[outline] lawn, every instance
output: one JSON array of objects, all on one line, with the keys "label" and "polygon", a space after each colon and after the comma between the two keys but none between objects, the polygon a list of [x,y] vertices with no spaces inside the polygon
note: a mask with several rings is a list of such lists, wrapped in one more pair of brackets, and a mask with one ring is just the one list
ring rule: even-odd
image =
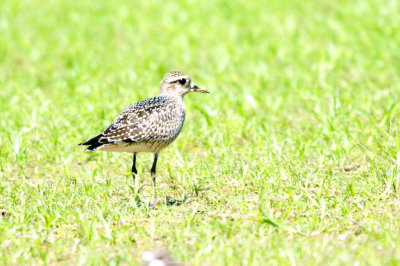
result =
[{"label": "lawn", "polygon": [[[400,2],[396,0],[316,1],[136,1],[69,1],[65,0],[35,1],[0,0],[0,261],[4,264],[128,264],[141,265],[144,251],[164,246],[179,261],[192,265],[357,265],[400,265],[400,33]],[[145,186],[138,195],[131,188],[131,155],[123,153],[84,152],[77,144],[101,132],[127,105],[157,94],[161,79],[170,69],[188,73],[195,83],[211,92],[207,95],[195,93],[185,96],[186,122],[178,140],[160,154],[158,166],[158,206],[148,206],[152,195],[150,172],[153,154],[138,154],[139,183]]]}]

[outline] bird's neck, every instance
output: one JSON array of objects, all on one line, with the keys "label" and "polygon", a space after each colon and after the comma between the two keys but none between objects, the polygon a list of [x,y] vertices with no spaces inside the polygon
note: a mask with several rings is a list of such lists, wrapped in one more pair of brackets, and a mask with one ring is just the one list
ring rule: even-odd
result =
[{"label": "bird's neck", "polygon": [[162,92],[158,95],[160,96],[167,97],[182,105],[183,107],[183,97],[185,96],[181,95],[175,94],[166,93],[162,93]]}]

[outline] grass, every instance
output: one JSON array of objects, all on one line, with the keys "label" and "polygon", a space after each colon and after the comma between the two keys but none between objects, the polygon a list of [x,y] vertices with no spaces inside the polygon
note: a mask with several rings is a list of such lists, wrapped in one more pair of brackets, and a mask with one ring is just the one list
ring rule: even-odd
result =
[{"label": "grass", "polygon": [[[399,1],[215,1],[211,4],[204,1],[167,2],[163,1],[15,1],[1,0],[0,5],[0,256],[2,264],[140,264],[143,251],[162,246],[168,249],[177,260],[194,265],[283,264],[287,265],[350,264],[396,265],[400,263],[400,172],[400,102]],[[158,194],[162,201],[154,210],[146,205],[152,194],[150,172],[152,154],[138,154],[139,182],[146,185],[138,201],[129,186],[133,184],[129,172],[132,157],[128,154],[86,153],[76,144],[93,136],[108,125],[126,105],[157,94],[162,75],[169,70],[179,70],[191,75],[196,84],[211,91],[210,95],[194,94],[185,97],[187,119],[181,135],[175,143],[160,154],[158,169]]]}]

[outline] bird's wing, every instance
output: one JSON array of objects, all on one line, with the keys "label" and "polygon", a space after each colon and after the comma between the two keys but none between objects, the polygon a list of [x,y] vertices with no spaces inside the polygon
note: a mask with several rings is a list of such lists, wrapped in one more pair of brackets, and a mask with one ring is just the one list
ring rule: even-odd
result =
[{"label": "bird's wing", "polygon": [[176,105],[173,101],[165,97],[158,96],[144,100],[135,104],[129,106],[124,110],[121,113],[109,127],[99,136],[98,143],[103,144],[126,142],[132,142],[153,141],[160,140],[167,135],[167,132],[163,132],[163,127],[172,128],[176,123],[171,115]]}]

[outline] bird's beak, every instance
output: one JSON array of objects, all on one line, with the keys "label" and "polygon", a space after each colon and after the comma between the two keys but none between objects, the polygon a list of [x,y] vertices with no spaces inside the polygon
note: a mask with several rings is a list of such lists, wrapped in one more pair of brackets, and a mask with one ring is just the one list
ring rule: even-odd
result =
[{"label": "bird's beak", "polygon": [[198,87],[196,84],[195,86],[192,82],[190,91],[193,92],[209,93],[210,92],[206,90]]}]

